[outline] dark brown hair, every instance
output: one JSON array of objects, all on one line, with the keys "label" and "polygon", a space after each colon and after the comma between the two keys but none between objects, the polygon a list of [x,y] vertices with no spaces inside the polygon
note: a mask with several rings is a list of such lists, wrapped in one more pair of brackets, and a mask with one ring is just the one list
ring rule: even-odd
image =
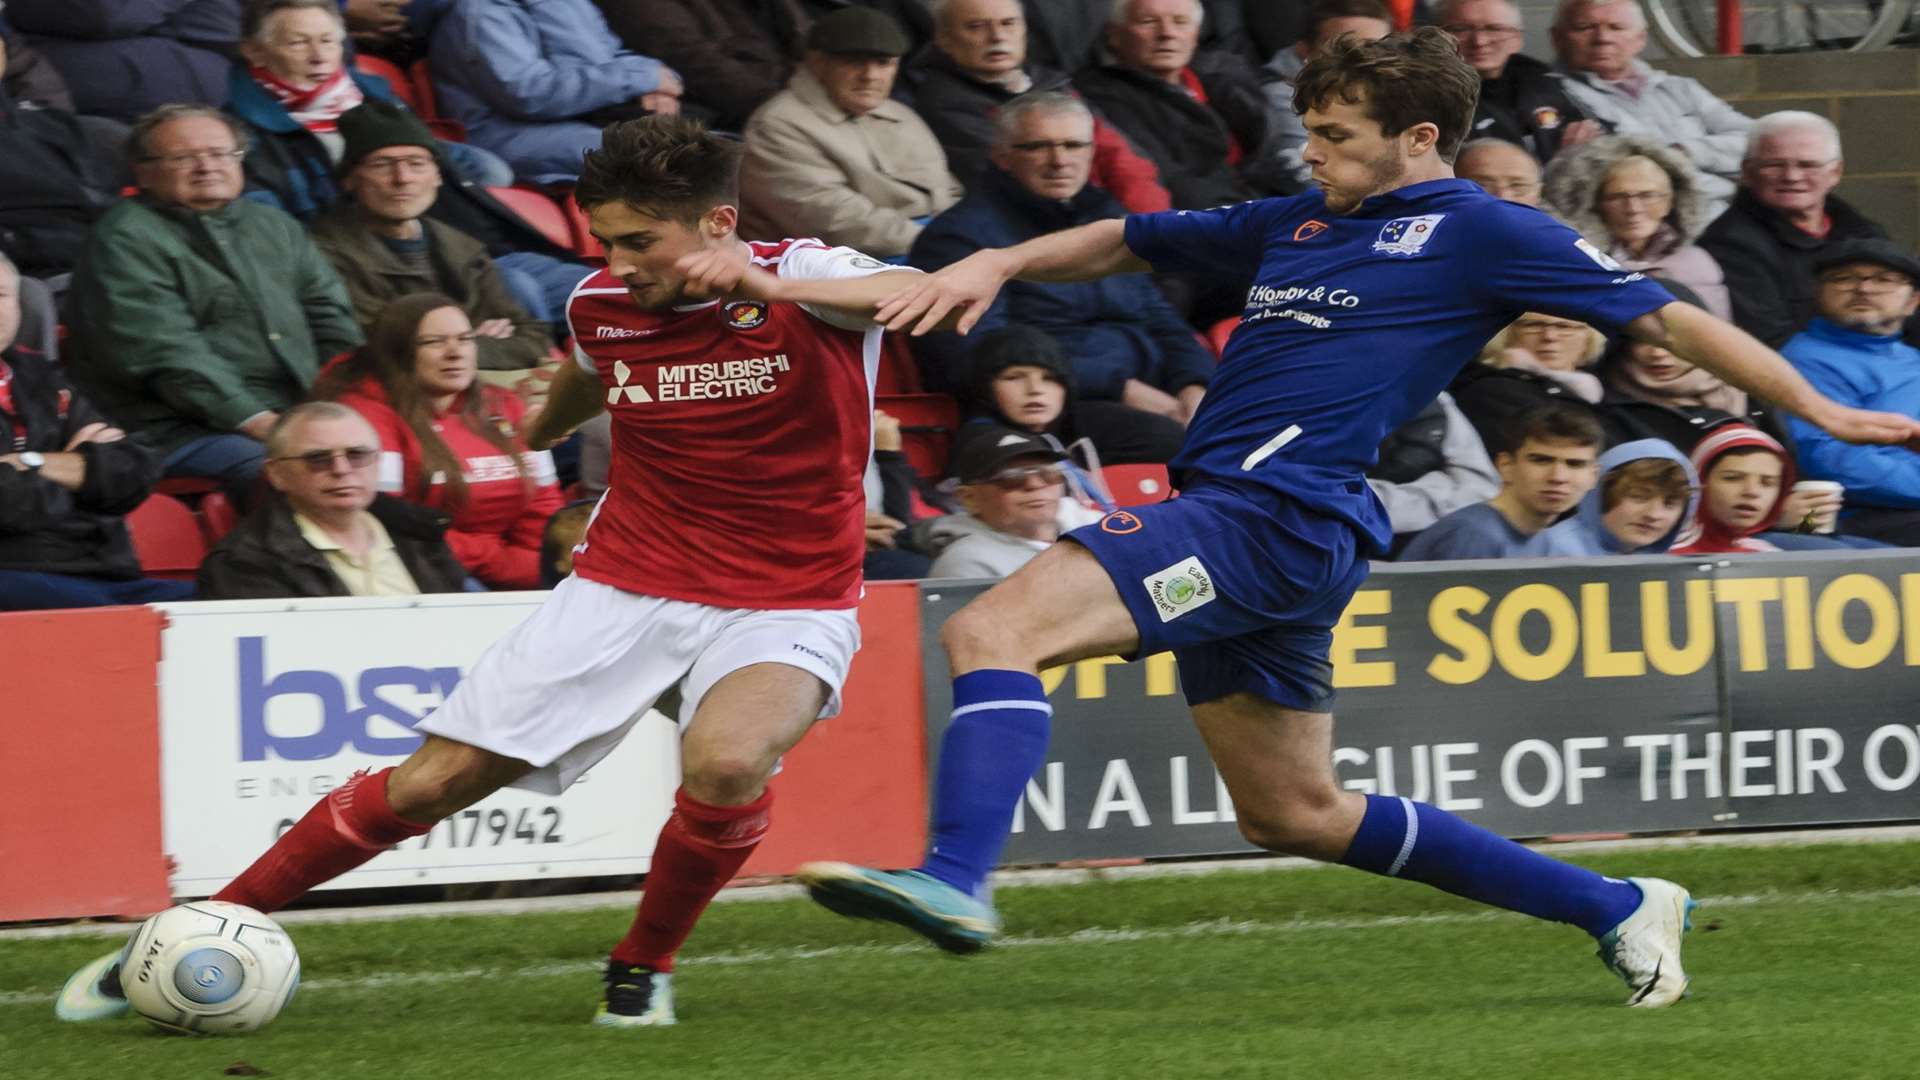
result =
[{"label": "dark brown hair", "polygon": [[1562,442],[1581,446],[1598,447],[1604,442],[1604,431],[1592,410],[1586,406],[1561,403],[1552,403],[1523,412],[1504,432],[1505,446],[1493,448],[1494,452],[1516,453],[1527,441]]},{"label": "dark brown hair", "polygon": [[1422,27],[1414,31],[1363,42],[1350,35],[1342,38],[1326,53],[1309,60],[1296,79],[1293,108],[1300,115],[1337,97],[1346,104],[1365,102],[1365,115],[1379,124],[1389,138],[1427,121],[1439,128],[1436,150],[1443,161],[1451,164],[1470,129],[1481,82],[1478,73],[1460,57],[1454,39],[1436,27]]},{"label": "dark brown hair", "polygon": [[1653,488],[1665,499],[1685,504],[1691,493],[1691,485],[1684,469],[1678,462],[1663,458],[1642,458],[1630,461],[1614,469],[1607,474],[1602,486],[1602,512],[1610,512],[1624,499],[1629,489],[1635,487]]},{"label": "dark brown hair", "polygon": [[[408,499],[424,498],[436,473],[443,475],[450,508],[463,505],[468,494],[463,465],[433,426],[435,420],[429,399],[420,389],[415,377],[416,353],[415,337],[422,320],[433,311],[462,305],[438,293],[412,293],[390,302],[370,325],[367,343],[315,382],[314,398],[334,398],[352,390],[370,376],[382,387],[388,403],[413,432],[421,447],[419,491],[403,493]],[[525,465],[514,442],[505,416],[487,407],[484,384],[477,376],[456,402],[452,416],[512,461],[525,487],[531,488]]]},{"label": "dark brown hair", "polygon": [[619,201],[652,216],[691,225],[716,205],[738,205],[738,174],[741,151],[740,141],[711,132],[701,122],[677,115],[648,117],[615,123],[603,128],[600,148],[587,151],[574,195],[580,207],[589,211],[597,205]]}]

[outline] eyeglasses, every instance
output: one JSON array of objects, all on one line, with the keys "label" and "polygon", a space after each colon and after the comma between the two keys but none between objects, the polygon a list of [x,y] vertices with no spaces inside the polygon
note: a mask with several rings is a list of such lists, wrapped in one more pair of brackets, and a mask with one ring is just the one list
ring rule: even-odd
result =
[{"label": "eyeglasses", "polygon": [[1050,486],[1064,483],[1065,478],[1062,470],[1057,467],[1049,465],[1039,465],[1002,470],[987,478],[983,483],[992,483],[1004,491],[1016,491],[1028,488],[1030,479],[1039,478],[1042,486]]},{"label": "eyeglasses", "polygon": [[1656,205],[1672,201],[1671,192],[1655,191],[1639,191],[1637,192],[1615,192],[1601,195],[1599,201],[1603,204],[1614,206],[1647,205]]},{"label": "eyeglasses", "polygon": [[472,343],[478,340],[480,336],[475,330],[453,335],[440,335],[421,337],[415,339],[414,343],[417,348],[442,348],[451,343]]},{"label": "eyeglasses", "polygon": [[1823,276],[1821,280],[1823,285],[1844,289],[1857,289],[1863,292],[1874,293],[1888,292],[1913,285],[1913,281],[1905,275],[1889,272],[1874,274],[1841,273]]},{"label": "eyeglasses", "polygon": [[165,155],[148,156],[142,160],[151,163],[158,163],[170,169],[178,169],[191,168],[203,160],[215,165],[240,162],[246,155],[247,151],[243,148],[231,148],[233,149],[187,152]]},{"label": "eyeglasses", "polygon": [[1584,333],[1589,329],[1584,323],[1552,321],[1533,319],[1523,319],[1514,324],[1515,332],[1547,336],[1570,336]]},{"label": "eyeglasses", "polygon": [[1443,31],[1456,38],[1482,38],[1498,40],[1520,36],[1523,32],[1520,27],[1501,25],[1447,25],[1442,27]]},{"label": "eyeglasses", "polygon": [[1817,161],[1797,160],[1767,159],[1750,162],[1750,167],[1760,174],[1772,176],[1783,176],[1793,172],[1810,173],[1821,171],[1834,163],[1837,159],[1829,159]]},{"label": "eyeglasses", "polygon": [[435,166],[434,158],[423,156],[398,158],[368,158],[361,163],[361,167],[374,170],[415,175],[425,174]]},{"label": "eyeglasses", "polygon": [[1056,150],[1067,153],[1073,153],[1088,150],[1093,144],[1088,140],[1061,140],[1047,141],[1043,140],[1017,143],[1011,144],[1010,148],[1017,152],[1035,154]]},{"label": "eyeglasses", "polygon": [[300,461],[310,473],[318,474],[331,472],[336,458],[344,458],[350,469],[357,470],[371,466],[380,454],[378,450],[362,446],[340,449],[320,449],[296,455],[290,455],[272,458],[274,462]]}]

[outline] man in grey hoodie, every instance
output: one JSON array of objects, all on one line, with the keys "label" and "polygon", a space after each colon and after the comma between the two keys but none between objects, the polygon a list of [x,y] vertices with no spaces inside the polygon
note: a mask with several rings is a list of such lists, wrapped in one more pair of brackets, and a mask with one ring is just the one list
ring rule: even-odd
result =
[{"label": "man in grey hoodie", "polygon": [[1644,439],[1621,444],[1600,457],[1601,480],[1581,503],[1576,515],[1545,530],[1521,554],[1530,557],[1587,557],[1666,554],[1693,516],[1699,489],[1698,477],[1690,460],[1670,443],[1657,439]]},{"label": "man in grey hoodie", "polygon": [[927,576],[934,578],[1005,578],[1058,539],[1060,505],[1067,488],[1061,463],[1066,457],[1048,437],[997,425],[981,425],[964,443],[954,462],[961,485],[957,493],[967,512],[941,519],[931,530],[930,542],[936,546],[945,541]]}]

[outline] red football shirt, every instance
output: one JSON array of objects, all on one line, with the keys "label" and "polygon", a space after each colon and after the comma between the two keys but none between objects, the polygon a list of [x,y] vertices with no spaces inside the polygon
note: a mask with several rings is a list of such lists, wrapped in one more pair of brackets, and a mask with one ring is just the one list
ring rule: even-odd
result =
[{"label": "red football shirt", "polygon": [[[853,608],[860,597],[865,509],[862,480],[871,449],[872,386],[880,355],[880,327],[844,312],[754,301],[709,302],[656,313],[636,309],[621,282],[602,270],[578,285],[567,307],[578,363],[603,381],[613,428],[609,485],[575,554],[576,574],[635,593],[731,609]],[[810,279],[866,276],[895,268],[854,251],[803,239],[749,244],[755,264],[782,277]]]}]

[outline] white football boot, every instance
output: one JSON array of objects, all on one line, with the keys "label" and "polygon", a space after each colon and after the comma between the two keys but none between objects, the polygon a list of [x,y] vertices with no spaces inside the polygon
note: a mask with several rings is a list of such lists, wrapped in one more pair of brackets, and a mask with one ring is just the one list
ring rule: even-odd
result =
[{"label": "white football boot", "polygon": [[1627,880],[1642,889],[1643,901],[1629,916],[1599,938],[1599,958],[1633,990],[1626,1003],[1631,1007],[1656,1008],[1670,1006],[1685,996],[1690,981],[1681,964],[1682,935],[1691,928],[1691,913],[1698,905],[1683,887],[1663,879],[1634,877]]}]

